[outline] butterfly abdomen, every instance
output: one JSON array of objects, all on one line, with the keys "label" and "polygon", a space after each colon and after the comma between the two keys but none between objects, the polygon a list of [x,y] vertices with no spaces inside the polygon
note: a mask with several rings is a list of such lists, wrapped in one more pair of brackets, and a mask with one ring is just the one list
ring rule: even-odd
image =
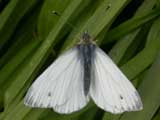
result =
[{"label": "butterfly abdomen", "polygon": [[77,47],[79,54],[79,55],[81,62],[82,65],[84,70],[84,74],[83,83],[84,93],[87,97],[89,91],[90,85],[91,75],[92,61],[94,56],[94,52],[96,47],[95,45],[91,43],[92,44],[79,44]]}]

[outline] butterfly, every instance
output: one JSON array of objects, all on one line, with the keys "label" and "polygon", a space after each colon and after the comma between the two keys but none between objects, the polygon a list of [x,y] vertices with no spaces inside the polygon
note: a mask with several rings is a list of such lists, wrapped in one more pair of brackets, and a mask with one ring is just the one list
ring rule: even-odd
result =
[{"label": "butterfly", "polygon": [[68,114],[79,110],[85,107],[91,98],[96,105],[105,111],[112,112],[110,113],[117,114],[122,113],[126,111],[135,111],[142,110],[143,106],[141,99],[138,93],[134,87],[124,74],[120,70],[114,63],[107,54],[100,49],[96,44],[88,33],[89,32],[84,32],[81,38],[81,41],[77,45],[58,57],[58,59],[53,62],[34,82],[29,89],[26,95],[24,100],[24,104],[28,106],[40,108],[51,108],[55,111],[62,114]]}]

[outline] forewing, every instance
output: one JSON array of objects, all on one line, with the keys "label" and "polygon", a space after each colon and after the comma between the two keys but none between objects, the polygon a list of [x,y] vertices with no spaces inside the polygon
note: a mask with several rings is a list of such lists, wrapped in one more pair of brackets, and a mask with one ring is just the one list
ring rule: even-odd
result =
[{"label": "forewing", "polygon": [[134,111],[141,110],[143,106],[140,98],[138,93],[134,87],[131,83],[119,69],[112,61],[100,48],[96,48],[95,53],[95,57],[92,67],[93,65],[93,69],[92,74],[93,74],[91,82],[90,94],[95,103],[101,108],[107,111],[111,112],[115,114],[124,112],[125,111]]},{"label": "forewing", "polygon": [[48,108],[52,108],[56,111],[60,113],[70,113],[78,110],[86,105],[88,100],[86,96],[84,96],[83,89],[83,75],[82,68],[79,57],[78,56],[78,52],[76,48],[73,48],[67,52],[62,55],[44,71],[35,81],[29,89],[29,90],[25,98],[25,104],[32,107]]},{"label": "forewing", "polygon": [[79,110],[85,106],[87,104],[89,100],[88,96],[85,96],[83,86],[83,76],[84,72],[82,68],[83,66],[79,63],[81,62],[80,59],[74,68],[74,73],[72,75],[72,80],[68,90],[66,94],[67,95],[66,97],[67,99],[64,104],[58,105],[53,108],[56,111],[60,113],[64,113],[66,114],[74,112]]}]

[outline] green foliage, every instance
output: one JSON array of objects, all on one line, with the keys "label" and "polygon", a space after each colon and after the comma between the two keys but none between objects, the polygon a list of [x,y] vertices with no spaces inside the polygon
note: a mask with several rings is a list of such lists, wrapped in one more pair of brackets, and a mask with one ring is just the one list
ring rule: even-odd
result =
[{"label": "green foliage", "polygon": [[[2,11],[0,11],[0,120],[93,120],[97,119],[110,120],[160,120],[160,109],[159,111],[160,103],[160,79],[159,75],[160,67],[160,0],[145,0],[141,1],[137,0],[133,1],[129,0],[103,0],[98,0],[94,1],[90,0],[25,0],[11,0],[4,4]],[[23,98],[27,90],[33,81],[50,63],[52,61],[62,52],[78,43],[81,35],[86,30],[88,30],[90,34],[105,51],[109,53],[110,56],[125,74],[136,86],[142,98],[144,105],[143,111],[126,113],[118,115],[114,115],[101,110],[91,102],[85,108],[78,112],[68,115],[60,115],[49,109],[34,109],[24,106],[23,102]],[[59,16],[52,13],[53,10],[60,14]],[[4,2],[0,0],[0,4]]]}]

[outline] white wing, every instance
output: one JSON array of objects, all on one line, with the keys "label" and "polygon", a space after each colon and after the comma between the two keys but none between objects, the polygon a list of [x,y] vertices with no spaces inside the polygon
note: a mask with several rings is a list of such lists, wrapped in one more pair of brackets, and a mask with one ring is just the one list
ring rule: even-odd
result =
[{"label": "white wing", "polygon": [[95,103],[101,108],[107,111],[111,112],[115,114],[124,112],[125,111],[134,111],[141,110],[143,106],[140,98],[139,95],[136,90],[131,83],[123,74],[118,68],[112,61],[100,48],[96,48],[95,53],[95,58],[93,64],[93,69],[92,74],[94,74],[94,76],[92,78],[91,83],[90,94]]},{"label": "white wing", "polygon": [[78,52],[76,48],[73,48],[61,56],[40,75],[37,79],[32,85],[27,94],[25,98],[25,104],[32,107],[51,108],[60,113],[70,113],[78,110],[82,108],[86,105],[88,101],[88,97],[85,96],[83,92],[83,69],[81,65],[80,60],[78,57]]}]

